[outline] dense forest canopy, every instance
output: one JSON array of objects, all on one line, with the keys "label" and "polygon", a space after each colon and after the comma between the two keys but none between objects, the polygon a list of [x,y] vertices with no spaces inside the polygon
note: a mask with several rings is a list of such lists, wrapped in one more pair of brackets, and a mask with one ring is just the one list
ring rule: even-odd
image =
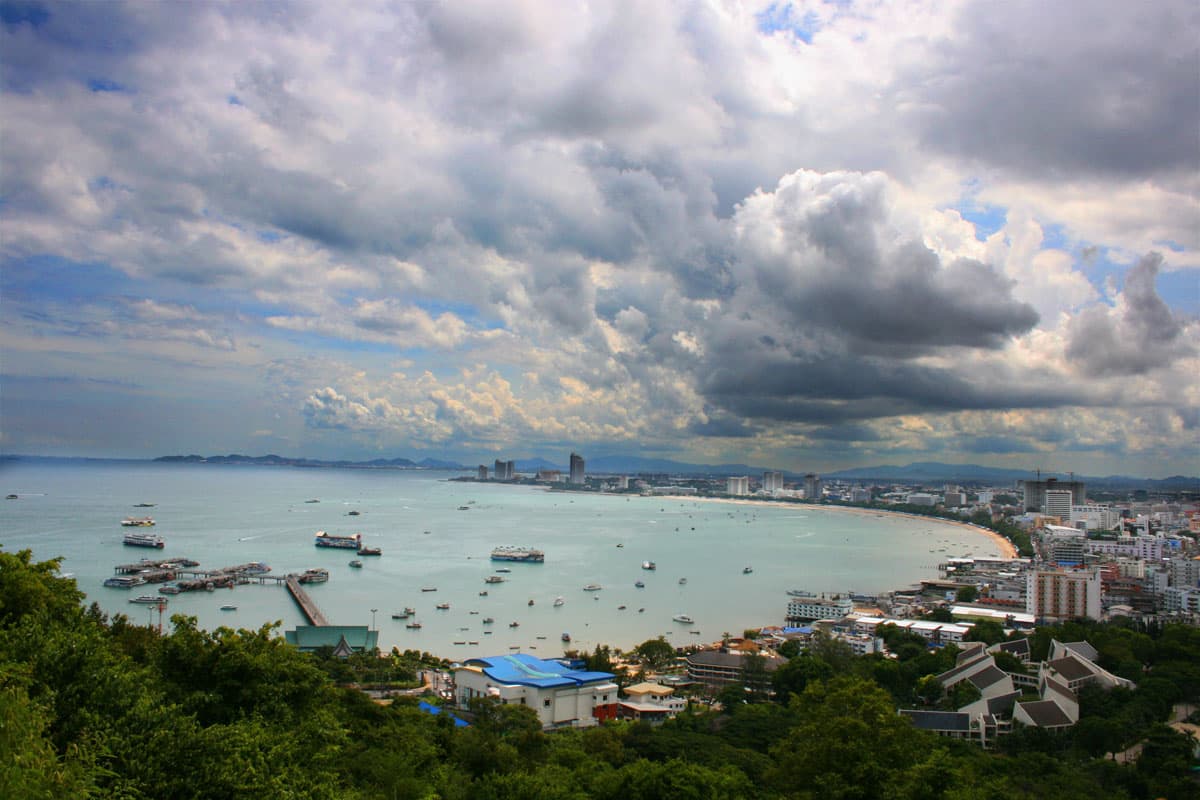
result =
[{"label": "dense forest canopy", "polygon": [[[1034,657],[1044,656],[1051,640],[1088,640],[1099,650],[1102,666],[1137,681],[1137,690],[1082,691],[1080,724],[1057,734],[1034,729],[1013,733],[993,752],[916,730],[896,707],[934,707],[951,701],[926,680],[954,663],[955,648],[932,650],[900,630],[886,632],[896,658],[856,657],[831,640],[796,653],[778,671],[722,693],[720,710],[690,710],[660,727],[617,722],[589,729],[544,733],[530,708],[477,704],[469,727],[457,727],[447,714],[425,714],[410,697],[382,705],[346,683],[362,679],[411,680],[414,653],[339,662],[325,654],[302,654],[287,645],[272,624],[256,630],[199,630],[193,617],[175,616],[167,633],[89,608],[73,580],[59,577],[57,561],[34,562],[29,551],[0,552],[0,798],[487,798],[657,800],[661,798],[997,798],[1195,798],[1198,792],[1190,741],[1163,724],[1176,703],[1200,701],[1200,630],[1179,625],[1139,629],[1127,624],[1074,623],[1038,630],[1033,639]],[[1125,765],[1104,756],[1140,744],[1140,759]],[[639,650],[649,665],[660,666],[668,656],[649,642]]]}]

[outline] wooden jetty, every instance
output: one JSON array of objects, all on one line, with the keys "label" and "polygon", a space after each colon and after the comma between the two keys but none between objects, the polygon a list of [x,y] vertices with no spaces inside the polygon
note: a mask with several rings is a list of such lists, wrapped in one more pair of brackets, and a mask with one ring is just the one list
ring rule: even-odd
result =
[{"label": "wooden jetty", "polygon": [[287,588],[295,601],[311,625],[318,626],[327,626],[329,623],[301,585],[297,575],[288,575],[285,580]]}]

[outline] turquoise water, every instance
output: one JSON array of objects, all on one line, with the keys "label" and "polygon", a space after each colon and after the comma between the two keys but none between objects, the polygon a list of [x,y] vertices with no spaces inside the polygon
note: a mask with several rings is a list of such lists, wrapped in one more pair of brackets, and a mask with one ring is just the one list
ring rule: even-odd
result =
[{"label": "turquoise water", "polygon": [[[320,565],[331,572],[330,582],[310,587],[310,594],[332,623],[371,625],[379,627],[381,647],[417,648],[454,658],[505,653],[514,647],[546,657],[562,653],[561,633],[570,632],[574,647],[591,649],[599,642],[625,648],[662,634],[676,645],[711,641],[726,633],[783,621],[788,590],[882,592],[936,576],[936,564],[949,556],[1000,554],[986,535],[933,520],[786,505],[768,506],[681,499],[548,492],[539,488],[452,482],[453,473],[152,464],[54,464],[17,462],[0,469],[0,494],[18,493],[20,499],[0,501],[0,542],[5,550],[31,549],[38,560],[63,556],[62,571],[74,574],[82,591],[107,611],[157,623],[156,610],[128,603],[133,595],[157,592],[154,585],[125,590],[102,587],[115,565],[157,555],[192,557],[207,568],[265,560],[277,575]],[[256,627],[279,619],[286,629],[305,622],[284,588],[252,585],[171,596],[168,613],[194,615],[202,626]],[[315,531],[363,534],[365,544],[382,548],[382,557],[362,557],[363,569],[349,567],[354,552],[313,547]],[[123,546],[122,517],[152,515],[168,545],[161,551]],[[545,564],[496,564],[487,557],[494,546],[533,546],[546,552]],[[407,606],[416,608],[422,630],[408,630],[390,614]],[[500,565],[512,569],[505,583],[485,586],[484,579]],[[672,622],[677,613],[693,617],[692,627]],[[657,562],[653,573],[640,568],[645,559]],[[599,593],[582,591],[591,582],[604,587]]]}]

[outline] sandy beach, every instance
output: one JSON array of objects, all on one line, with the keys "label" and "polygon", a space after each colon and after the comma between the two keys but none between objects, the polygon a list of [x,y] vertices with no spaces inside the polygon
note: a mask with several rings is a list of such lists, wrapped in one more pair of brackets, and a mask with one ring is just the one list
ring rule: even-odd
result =
[{"label": "sandy beach", "polygon": [[663,497],[701,502],[717,503],[777,508],[791,506],[804,509],[815,509],[863,515],[893,515],[939,523],[964,528],[974,533],[986,536],[992,540],[1000,550],[1003,558],[1012,559],[1018,557],[1016,547],[1006,538],[995,531],[968,522],[883,509],[851,507],[834,505],[790,504],[785,501],[779,501],[745,498],[704,497],[692,495],[657,495]]}]

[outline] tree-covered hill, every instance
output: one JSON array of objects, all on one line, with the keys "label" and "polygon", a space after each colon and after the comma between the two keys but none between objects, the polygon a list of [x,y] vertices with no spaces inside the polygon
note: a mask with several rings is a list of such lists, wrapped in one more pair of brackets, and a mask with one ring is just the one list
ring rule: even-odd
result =
[{"label": "tree-covered hill", "polygon": [[[1088,636],[1110,668],[1139,675],[1137,691],[1084,696],[1083,718],[1075,730],[1055,735],[1015,733],[998,753],[917,731],[894,710],[900,702],[920,702],[921,679],[953,659],[953,651],[932,652],[897,641],[898,659],[856,658],[827,643],[794,658],[775,673],[773,688],[761,683],[724,692],[725,711],[690,711],[659,728],[623,722],[585,730],[543,734],[531,709],[520,706],[479,706],[469,727],[457,728],[446,714],[428,715],[406,698],[385,706],[333,681],[343,667],[290,649],[274,629],[200,631],[192,618],[175,617],[167,634],[87,607],[73,580],[57,577],[57,562],[32,562],[30,552],[0,552],[0,798],[28,798],[464,798],[659,800],[663,798],[945,798],[1195,798],[1188,742],[1160,724],[1173,702],[1200,700],[1200,631],[1178,626],[1139,632],[1125,627],[1082,626],[1039,634],[1038,647],[1049,637]],[[1140,762],[1123,766],[1101,756],[1136,740],[1144,744]]]}]

